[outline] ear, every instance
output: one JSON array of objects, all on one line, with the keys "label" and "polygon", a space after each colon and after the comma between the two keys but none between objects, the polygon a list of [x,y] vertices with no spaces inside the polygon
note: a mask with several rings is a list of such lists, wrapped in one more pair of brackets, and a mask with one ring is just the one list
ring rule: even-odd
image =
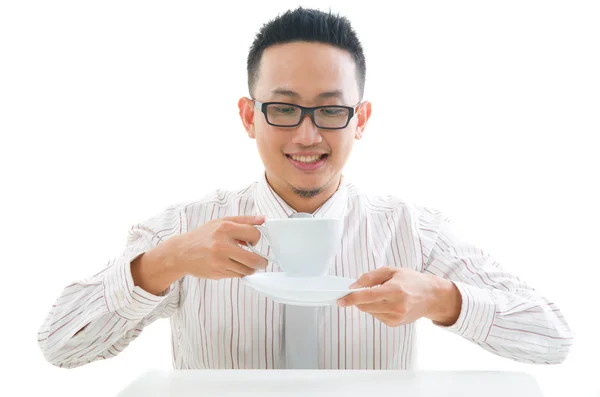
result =
[{"label": "ear", "polygon": [[249,137],[253,139],[255,138],[254,127],[254,102],[250,99],[245,97],[239,98],[238,104],[239,114],[242,122],[246,130]]},{"label": "ear", "polygon": [[357,112],[357,118],[358,122],[357,123],[356,130],[355,139],[360,140],[362,137],[366,128],[367,123],[371,115],[371,110],[372,104],[368,101],[364,101],[366,102],[361,103]]}]

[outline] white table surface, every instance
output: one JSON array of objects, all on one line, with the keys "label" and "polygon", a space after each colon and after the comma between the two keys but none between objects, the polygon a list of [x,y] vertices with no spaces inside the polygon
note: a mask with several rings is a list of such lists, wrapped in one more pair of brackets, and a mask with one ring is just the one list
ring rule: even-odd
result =
[{"label": "white table surface", "polygon": [[117,395],[117,397],[148,397],[259,396],[312,396],[337,396],[386,397],[390,396],[417,397],[542,397],[543,395],[535,379],[529,374],[517,372],[471,371],[369,371],[339,370],[335,371],[313,370],[173,370],[169,371],[150,371],[136,379]]}]

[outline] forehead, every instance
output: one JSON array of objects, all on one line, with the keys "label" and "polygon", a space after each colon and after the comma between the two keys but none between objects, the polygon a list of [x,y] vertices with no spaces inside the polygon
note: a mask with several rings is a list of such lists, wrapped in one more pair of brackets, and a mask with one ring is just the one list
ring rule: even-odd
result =
[{"label": "forehead", "polygon": [[330,45],[319,43],[295,42],[294,43],[278,44],[267,48],[262,55],[255,91],[255,95],[262,100],[274,99],[273,90],[286,90],[293,91],[299,94],[298,99],[308,104],[315,101],[318,96],[324,92],[344,91],[344,102],[350,103],[357,102],[359,98],[356,65],[349,52]]}]

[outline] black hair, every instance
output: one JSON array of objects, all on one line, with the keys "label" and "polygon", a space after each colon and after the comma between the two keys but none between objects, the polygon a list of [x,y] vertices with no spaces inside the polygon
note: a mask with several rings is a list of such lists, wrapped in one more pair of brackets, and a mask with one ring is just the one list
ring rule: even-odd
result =
[{"label": "black hair", "polygon": [[273,45],[301,41],[322,43],[331,45],[349,52],[355,61],[360,99],[363,97],[366,74],[366,63],[362,46],[349,20],[345,17],[313,9],[299,7],[294,10],[290,10],[263,25],[257,34],[250,49],[247,60],[248,86],[251,95],[253,94],[258,75],[261,57],[265,49]]}]

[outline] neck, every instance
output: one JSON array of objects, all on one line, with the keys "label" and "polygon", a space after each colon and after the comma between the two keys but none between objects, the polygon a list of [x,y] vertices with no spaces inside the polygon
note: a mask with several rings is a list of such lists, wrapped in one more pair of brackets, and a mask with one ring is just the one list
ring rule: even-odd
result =
[{"label": "neck", "polygon": [[271,178],[267,171],[266,176],[267,182],[275,192],[278,195],[293,209],[298,212],[313,213],[335,194],[341,182],[341,174],[334,176],[321,190],[317,195],[309,198],[299,196],[286,181],[280,181],[276,178]]}]

